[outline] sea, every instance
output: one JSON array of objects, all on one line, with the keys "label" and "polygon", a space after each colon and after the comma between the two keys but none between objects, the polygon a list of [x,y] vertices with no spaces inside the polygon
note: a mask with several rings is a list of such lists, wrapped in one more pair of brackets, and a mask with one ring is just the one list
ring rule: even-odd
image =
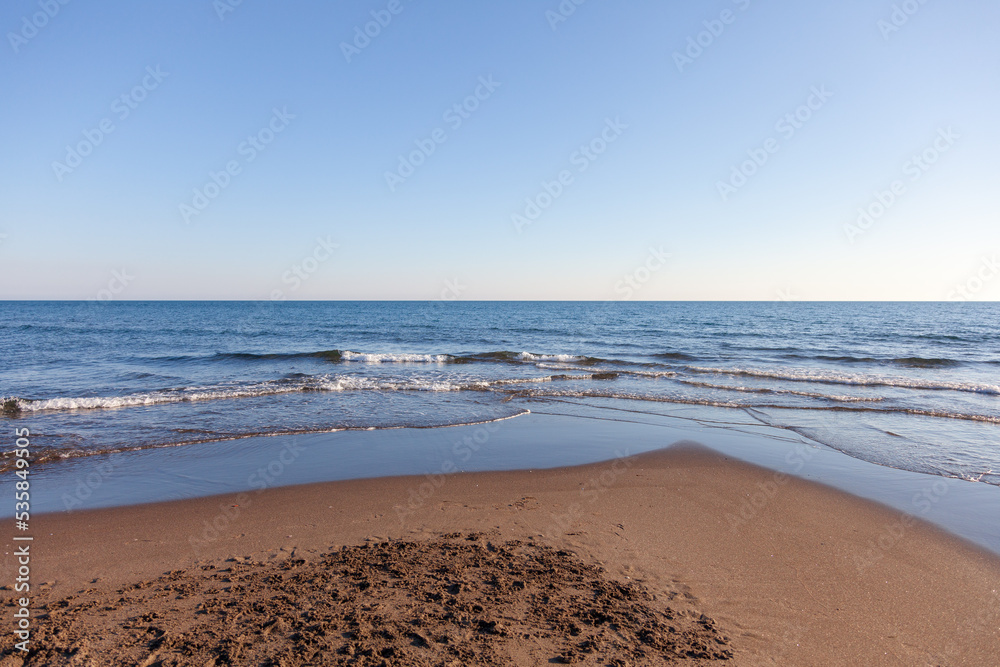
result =
[{"label": "sea", "polygon": [[[225,441],[238,458],[240,440],[262,436],[362,430],[431,429],[515,419],[533,412],[565,414],[585,409],[592,415],[657,414],[726,429],[728,424],[760,423],[876,465],[1000,486],[1000,303],[626,302],[288,302],[89,302],[0,302],[0,421],[7,432],[30,427],[34,473],[88,457],[163,448],[192,453]],[[13,445],[2,449],[0,470],[14,466]]]}]

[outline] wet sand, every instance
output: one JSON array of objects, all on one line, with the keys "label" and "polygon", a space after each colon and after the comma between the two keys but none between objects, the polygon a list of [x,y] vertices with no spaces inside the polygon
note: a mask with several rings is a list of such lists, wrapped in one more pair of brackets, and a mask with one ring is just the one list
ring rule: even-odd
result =
[{"label": "wet sand", "polygon": [[[686,445],[591,465],[544,470],[370,479],[294,486],[191,500],[41,516],[32,520],[32,650],[23,664],[261,665],[336,664],[661,664],[665,659],[695,664],[838,664],[907,665],[992,664],[1000,647],[1000,560],[921,521],[824,486],[747,464],[695,446]],[[5,656],[16,639],[9,629],[0,639]],[[8,537],[4,550],[8,573],[14,549]],[[13,590],[1,591],[11,619]]]}]

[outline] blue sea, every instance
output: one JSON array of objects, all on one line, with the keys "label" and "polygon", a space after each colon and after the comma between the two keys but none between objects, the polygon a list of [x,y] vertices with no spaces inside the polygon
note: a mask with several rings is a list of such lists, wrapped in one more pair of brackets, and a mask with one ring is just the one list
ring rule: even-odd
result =
[{"label": "blue sea", "polygon": [[0,302],[0,418],[8,428],[31,427],[36,468],[60,466],[82,457],[170,447],[181,453],[261,435],[452,426],[515,418],[528,413],[589,409],[591,414],[657,414],[718,428],[750,422],[782,429],[858,459],[888,467],[1000,485],[1000,303],[395,302],[274,302]]}]

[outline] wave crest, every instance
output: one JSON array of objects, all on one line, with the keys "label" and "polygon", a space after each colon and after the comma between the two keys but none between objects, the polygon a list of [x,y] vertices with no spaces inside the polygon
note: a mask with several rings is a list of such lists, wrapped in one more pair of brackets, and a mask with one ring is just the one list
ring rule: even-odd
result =
[{"label": "wave crest", "polygon": [[825,384],[863,386],[878,386],[928,390],[946,390],[981,394],[1000,395],[1000,385],[995,385],[982,383],[926,380],[915,378],[889,377],[869,375],[791,369],[783,371],[778,371],[737,368],[732,369],[690,366],[685,369],[694,373],[722,375]]}]

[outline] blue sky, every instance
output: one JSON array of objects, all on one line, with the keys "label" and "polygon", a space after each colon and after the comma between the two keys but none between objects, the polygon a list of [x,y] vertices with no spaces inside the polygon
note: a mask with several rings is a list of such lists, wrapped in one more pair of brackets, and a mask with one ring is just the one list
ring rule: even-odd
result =
[{"label": "blue sky", "polygon": [[2,116],[0,127],[0,299],[232,299],[901,299],[1000,299],[997,107],[1000,100],[1000,6],[993,0],[807,3],[788,0],[681,2],[394,1],[269,3],[199,0],[174,3],[11,0],[0,9]]}]

